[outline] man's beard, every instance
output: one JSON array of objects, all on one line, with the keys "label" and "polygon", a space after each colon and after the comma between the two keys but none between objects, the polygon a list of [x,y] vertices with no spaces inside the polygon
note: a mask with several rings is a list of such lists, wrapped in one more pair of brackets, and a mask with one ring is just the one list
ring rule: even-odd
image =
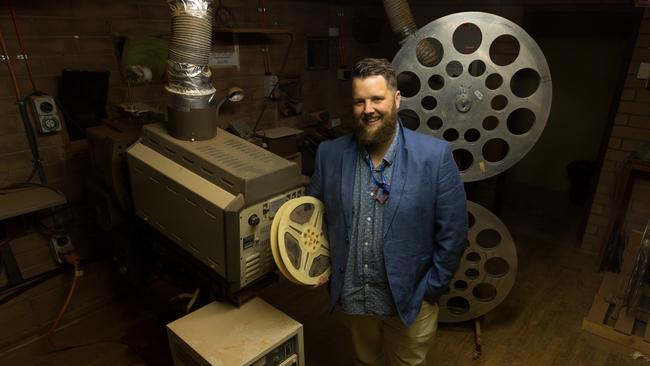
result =
[{"label": "man's beard", "polygon": [[389,141],[393,136],[396,129],[397,121],[397,110],[394,105],[390,113],[379,117],[382,119],[381,124],[375,131],[369,132],[365,120],[374,116],[375,115],[363,115],[357,119],[355,119],[354,130],[356,138],[359,144],[369,149],[377,147]]}]

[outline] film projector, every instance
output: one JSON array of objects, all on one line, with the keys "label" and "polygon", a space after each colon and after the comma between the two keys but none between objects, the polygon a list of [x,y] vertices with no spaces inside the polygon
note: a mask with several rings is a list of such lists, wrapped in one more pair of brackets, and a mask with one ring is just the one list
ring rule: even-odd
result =
[{"label": "film projector", "polygon": [[[451,144],[454,156],[464,182],[472,182],[490,178],[510,168],[528,152],[540,137],[549,115],[552,95],[551,77],[545,57],[533,39],[517,24],[496,15],[477,12],[465,12],[442,17],[419,29],[405,41],[392,62],[398,78],[398,85],[402,98],[399,116],[405,127],[446,140]],[[439,302],[441,322],[458,322],[475,319],[489,312],[504,300],[514,284],[517,271],[517,256],[514,242],[506,226],[490,211],[474,202],[468,202],[469,233],[467,247],[461,258],[459,269]],[[321,276],[327,276],[328,244],[322,220],[322,203],[310,197],[302,197],[287,202],[280,208],[272,226],[271,241],[273,256],[281,273],[291,281],[304,284],[316,284]],[[436,57],[423,57],[421,49],[429,50]]]}]

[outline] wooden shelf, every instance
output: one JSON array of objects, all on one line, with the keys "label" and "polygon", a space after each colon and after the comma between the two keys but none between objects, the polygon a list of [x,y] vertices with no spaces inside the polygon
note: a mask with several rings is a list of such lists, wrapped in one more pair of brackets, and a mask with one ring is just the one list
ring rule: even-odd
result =
[{"label": "wooden shelf", "polygon": [[291,29],[287,27],[234,27],[230,28],[214,28],[212,32],[219,33],[228,33],[251,34],[287,34],[291,33]]},{"label": "wooden shelf", "polygon": [[2,220],[13,217],[37,211],[66,203],[66,198],[58,193],[46,187],[36,187],[34,188],[19,189],[0,194],[0,220]]}]

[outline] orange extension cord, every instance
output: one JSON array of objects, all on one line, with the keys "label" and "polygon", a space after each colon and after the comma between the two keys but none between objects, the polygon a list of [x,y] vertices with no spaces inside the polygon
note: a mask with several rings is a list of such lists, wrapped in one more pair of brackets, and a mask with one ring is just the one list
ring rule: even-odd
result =
[{"label": "orange extension cord", "polygon": [[65,262],[74,266],[74,274],[72,284],[68,293],[68,295],[55,321],[50,329],[48,333],[48,344],[51,346],[56,348],[59,347],[54,340],[54,334],[56,329],[63,317],[69,305],[73,295],[76,288],[78,277],[80,277],[81,273],[79,269],[79,258],[76,254],[73,253],[62,256],[62,258]]}]

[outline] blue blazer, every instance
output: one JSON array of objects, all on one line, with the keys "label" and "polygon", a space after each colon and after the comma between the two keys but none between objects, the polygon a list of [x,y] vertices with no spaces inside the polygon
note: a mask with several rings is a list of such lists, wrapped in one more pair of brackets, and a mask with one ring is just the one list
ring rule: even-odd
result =
[{"label": "blue blazer", "polygon": [[[402,144],[394,162],[390,196],[384,216],[383,251],[388,282],[399,316],[406,325],[410,325],[418,315],[423,299],[435,304],[443,293],[458,268],[459,259],[466,247],[467,233],[467,208],[465,191],[449,146],[447,142],[401,127]],[[307,193],[323,201],[331,256],[330,307],[334,308],[341,294],[350,245],[351,234],[354,174],[358,153],[358,145],[353,135],[347,135],[334,140],[321,143],[316,155],[315,168]]]}]

